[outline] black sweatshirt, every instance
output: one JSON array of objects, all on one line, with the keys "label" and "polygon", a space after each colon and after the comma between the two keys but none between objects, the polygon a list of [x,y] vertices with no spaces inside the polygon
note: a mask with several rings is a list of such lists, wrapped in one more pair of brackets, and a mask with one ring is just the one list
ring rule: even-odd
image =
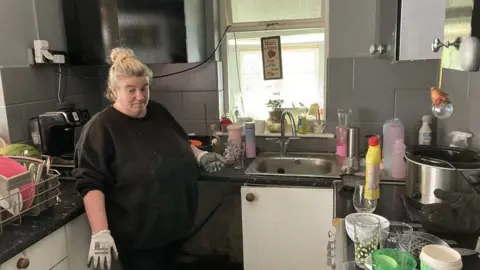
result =
[{"label": "black sweatshirt", "polygon": [[76,178],[79,192],[84,196],[91,190],[99,190],[104,193],[106,210],[109,228],[118,247],[144,249],[163,246],[187,236],[193,226],[197,205],[197,191],[198,169],[187,135],[183,129],[166,109],[158,103],[150,101],[147,107],[147,115],[143,118],[130,118],[112,107],[107,108],[93,116],[83,129],[75,151],[75,167],[73,174]]}]

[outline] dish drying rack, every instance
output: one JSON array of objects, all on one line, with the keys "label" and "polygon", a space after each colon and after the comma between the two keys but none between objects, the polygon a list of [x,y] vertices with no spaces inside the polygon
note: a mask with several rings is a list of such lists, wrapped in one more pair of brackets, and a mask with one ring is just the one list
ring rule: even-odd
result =
[{"label": "dish drying rack", "polygon": [[[20,225],[24,216],[37,216],[42,212],[52,207],[57,203],[60,192],[59,172],[50,168],[51,160],[50,156],[42,156],[41,159],[21,156],[5,156],[8,158],[15,160],[26,168],[27,172],[8,178],[0,175],[0,234],[2,234],[4,226],[9,225]],[[31,182],[34,184],[26,189],[35,188],[34,199],[30,207],[23,209],[23,202],[27,199],[32,198],[22,198],[20,187]],[[4,208],[1,205],[8,205],[10,208]]]}]

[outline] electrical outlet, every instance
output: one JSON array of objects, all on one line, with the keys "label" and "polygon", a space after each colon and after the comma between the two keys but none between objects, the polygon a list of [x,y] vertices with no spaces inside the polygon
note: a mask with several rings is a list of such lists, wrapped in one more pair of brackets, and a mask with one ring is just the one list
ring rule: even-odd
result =
[{"label": "electrical outlet", "polygon": [[57,54],[53,55],[54,59],[53,57],[53,63],[61,64],[65,64],[65,56],[62,54]]},{"label": "electrical outlet", "polygon": [[35,63],[45,63],[44,59],[44,55],[43,53],[44,51],[48,51],[49,47],[49,45],[48,41],[44,40],[34,40],[34,49]]}]

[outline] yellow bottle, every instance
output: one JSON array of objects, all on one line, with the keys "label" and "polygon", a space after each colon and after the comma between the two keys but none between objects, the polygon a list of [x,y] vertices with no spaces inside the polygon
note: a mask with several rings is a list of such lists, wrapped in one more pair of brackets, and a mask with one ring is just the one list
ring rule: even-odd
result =
[{"label": "yellow bottle", "polygon": [[366,157],[366,170],[365,174],[366,180],[365,187],[364,198],[370,200],[378,200],[380,197],[380,186],[379,188],[380,180],[380,171],[381,155],[381,151],[378,136],[371,136],[368,141],[369,146]]}]

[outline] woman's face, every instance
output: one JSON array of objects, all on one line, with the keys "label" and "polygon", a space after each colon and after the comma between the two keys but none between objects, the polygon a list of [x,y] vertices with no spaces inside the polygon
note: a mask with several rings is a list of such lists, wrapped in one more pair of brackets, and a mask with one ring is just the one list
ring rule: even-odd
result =
[{"label": "woman's face", "polygon": [[149,97],[149,83],[146,77],[118,77],[116,83],[115,88],[112,89],[115,98],[114,107],[118,110],[127,115],[131,117],[139,118],[145,116],[146,112],[146,107],[148,103]]}]

